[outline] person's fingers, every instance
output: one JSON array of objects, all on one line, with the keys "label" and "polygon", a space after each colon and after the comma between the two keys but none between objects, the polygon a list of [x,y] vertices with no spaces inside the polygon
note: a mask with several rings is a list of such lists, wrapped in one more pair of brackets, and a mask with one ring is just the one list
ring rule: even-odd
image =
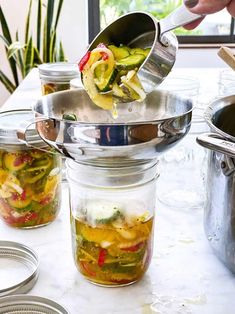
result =
[{"label": "person's fingers", "polygon": [[230,14],[234,17],[235,17],[235,0],[231,0],[229,4],[227,5],[227,9]]},{"label": "person's fingers", "polygon": [[[191,12],[199,14],[211,14],[217,12],[221,10],[231,3],[235,1],[234,0],[230,1],[232,0],[199,0],[198,2],[190,0],[184,0],[185,5],[189,8]],[[187,4],[188,2],[188,6]],[[193,4],[194,2],[194,6]]]},{"label": "person's fingers", "polygon": [[199,0],[184,0],[185,7],[186,5],[188,8],[192,8],[196,6],[198,4]]},{"label": "person's fingers", "polygon": [[184,25],[184,28],[188,30],[191,30],[197,27],[201,22],[204,18],[205,17],[203,17],[199,19],[186,25]]}]

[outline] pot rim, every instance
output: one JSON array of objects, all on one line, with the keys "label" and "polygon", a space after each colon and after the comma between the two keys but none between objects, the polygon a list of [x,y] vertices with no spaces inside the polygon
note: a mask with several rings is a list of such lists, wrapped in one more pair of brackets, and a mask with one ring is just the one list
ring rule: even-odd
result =
[{"label": "pot rim", "polygon": [[235,95],[228,95],[230,96],[221,97],[217,98],[210,102],[204,113],[204,118],[206,122],[213,131],[219,134],[225,138],[232,141],[233,142],[235,142],[235,137],[223,131],[219,128],[213,123],[213,118],[218,111],[233,104],[235,104]]}]

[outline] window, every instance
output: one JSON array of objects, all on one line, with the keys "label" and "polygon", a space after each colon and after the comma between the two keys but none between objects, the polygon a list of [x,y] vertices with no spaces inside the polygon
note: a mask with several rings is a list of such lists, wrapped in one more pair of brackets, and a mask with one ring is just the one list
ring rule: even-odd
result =
[{"label": "window", "polygon": [[[89,10],[89,37],[90,42],[98,32],[121,15],[131,11],[137,11],[139,10],[148,12],[152,14],[158,19],[162,19],[177,7],[182,4],[182,0],[132,0],[128,1],[124,0],[88,0]],[[235,42],[234,20],[226,10],[207,16],[201,24],[195,29],[191,31],[188,31],[183,28],[179,28],[174,31],[178,37],[179,43],[185,44],[226,43],[231,43]]]}]

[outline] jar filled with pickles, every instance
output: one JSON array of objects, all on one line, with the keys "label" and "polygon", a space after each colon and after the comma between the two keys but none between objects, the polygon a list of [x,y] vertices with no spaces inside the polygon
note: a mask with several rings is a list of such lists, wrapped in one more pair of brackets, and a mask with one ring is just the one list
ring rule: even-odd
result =
[{"label": "jar filled with pickles", "polygon": [[69,183],[71,216],[72,245],[75,264],[82,275],[91,282],[98,285],[114,287],[129,285],[139,280],[147,270],[151,260],[153,243],[154,218],[156,197],[157,161],[139,162],[134,161],[123,163],[113,161],[109,164],[89,164],[77,163],[72,160],[67,160],[67,178]]},{"label": "jar filled with pickles", "polygon": [[33,117],[33,113],[29,110],[14,110],[0,113],[0,217],[4,222],[10,226],[18,228],[33,228],[43,226],[48,224],[55,220],[59,212],[61,201],[61,157],[51,152],[43,142],[34,128],[30,128],[27,132],[27,142],[33,146],[28,146],[20,141],[17,136],[17,131],[20,127],[22,121],[30,121]]},{"label": "jar filled with pickles", "polygon": [[77,65],[72,63],[62,62],[57,62],[55,63],[46,63],[39,65],[38,70],[39,68],[39,75],[41,80],[41,84],[42,94],[45,95],[56,92],[70,89],[70,82],[72,79],[79,78],[80,76]]}]

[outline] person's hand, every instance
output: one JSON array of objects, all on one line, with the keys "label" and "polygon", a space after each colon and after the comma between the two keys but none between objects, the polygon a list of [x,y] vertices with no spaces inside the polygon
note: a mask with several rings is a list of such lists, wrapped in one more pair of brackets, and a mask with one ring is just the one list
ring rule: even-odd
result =
[{"label": "person's hand", "polygon": [[[199,14],[206,14],[204,15],[215,13],[225,8],[227,8],[228,12],[233,16],[235,16],[235,0],[184,0],[184,3],[189,10],[194,13]],[[196,21],[186,25],[183,27],[189,30],[193,29],[198,26],[203,19],[202,17],[201,19],[197,20]]]}]

